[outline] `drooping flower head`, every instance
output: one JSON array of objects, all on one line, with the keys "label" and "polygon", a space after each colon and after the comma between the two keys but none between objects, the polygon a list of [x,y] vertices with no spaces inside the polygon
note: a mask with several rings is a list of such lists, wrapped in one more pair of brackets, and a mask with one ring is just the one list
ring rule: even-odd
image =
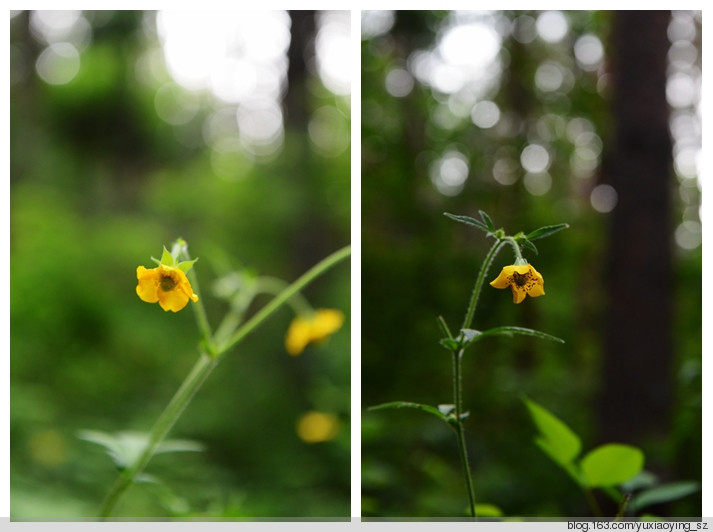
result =
[{"label": "drooping flower head", "polygon": [[491,286],[500,289],[511,287],[513,295],[513,302],[519,304],[524,300],[526,295],[533,297],[538,297],[545,294],[544,289],[544,280],[541,274],[534,269],[529,263],[522,265],[515,265],[505,266],[497,278],[490,283]]},{"label": "drooping flower head", "polygon": [[329,309],[318,309],[310,316],[298,316],[294,318],[289,327],[286,336],[285,344],[287,352],[293,356],[299,355],[309,343],[319,342],[331,335],[339,329],[343,323],[344,319],[343,313],[337,310]]},{"label": "drooping flower head", "polygon": [[156,268],[148,269],[143,266],[137,268],[138,284],[135,291],[143,301],[150,303],[158,302],[164,310],[176,312],[184,308],[190,299],[194,302],[198,301],[198,296],[194,294],[191,286],[184,272],[177,268],[161,265]]},{"label": "drooping flower head", "polygon": [[186,246],[185,241],[179,239],[173,247],[174,252],[170,253],[164,248],[161,260],[153,259],[159,267],[148,269],[142,266],[137,267],[137,275],[138,283],[136,291],[141,300],[150,303],[158,302],[164,310],[176,312],[184,308],[187,304],[189,299],[198,302],[198,295],[194,293],[185,272],[189,270],[197,259],[188,261],[179,262],[178,257],[181,251]]}]

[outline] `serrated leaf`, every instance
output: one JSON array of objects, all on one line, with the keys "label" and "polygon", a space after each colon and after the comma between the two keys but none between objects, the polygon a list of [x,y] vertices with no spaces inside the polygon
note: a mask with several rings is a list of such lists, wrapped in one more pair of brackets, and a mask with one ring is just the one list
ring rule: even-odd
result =
[{"label": "serrated leaf", "polygon": [[482,210],[479,210],[479,215],[480,213],[481,218],[486,225],[488,230],[492,233],[494,233],[495,229],[494,225],[489,215]]},{"label": "serrated leaf", "polygon": [[567,223],[556,224],[557,225],[544,226],[537,229],[528,234],[525,238],[530,241],[533,240],[547,237],[559,231],[570,227]]},{"label": "serrated leaf", "polygon": [[581,461],[580,466],[585,484],[590,487],[616,486],[633,478],[642,470],[644,462],[644,454],[639,448],[622,444],[605,444],[589,452]]},{"label": "serrated leaf", "polygon": [[700,490],[700,483],[692,481],[679,481],[662,485],[640,492],[633,496],[630,505],[637,511],[647,506],[663,503],[679,499],[694,493]]},{"label": "serrated leaf", "polygon": [[537,337],[537,338],[554,341],[560,343],[566,343],[562,339],[536,330],[513,326],[504,326],[490,329],[481,332],[477,339],[487,336],[503,335],[506,336],[521,335]]},{"label": "serrated leaf", "polygon": [[562,421],[542,406],[526,398],[522,398],[540,434],[536,439],[537,445],[551,457],[555,462],[569,470],[575,458],[579,455],[581,448],[581,442],[578,436]]},{"label": "serrated leaf", "polygon": [[447,422],[447,418],[439,409],[432,406],[409,402],[398,401],[392,402],[369,407],[368,410],[378,410],[396,408],[408,408],[421,410],[434,415]]},{"label": "serrated leaf", "polygon": [[460,215],[455,215],[448,213],[444,213],[444,215],[454,220],[470,225],[474,226],[484,231],[488,232],[488,227],[482,222],[474,218],[466,216]]}]

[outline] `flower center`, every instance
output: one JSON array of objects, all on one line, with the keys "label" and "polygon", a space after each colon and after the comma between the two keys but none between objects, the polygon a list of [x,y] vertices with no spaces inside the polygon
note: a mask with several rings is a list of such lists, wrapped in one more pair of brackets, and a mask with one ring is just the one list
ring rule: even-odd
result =
[{"label": "flower center", "polygon": [[519,272],[513,272],[513,279],[515,284],[520,287],[524,286],[527,283],[529,275],[528,273],[522,274],[517,273]]},{"label": "flower center", "polygon": [[176,284],[174,280],[171,276],[167,275],[163,275],[161,278],[160,285],[162,291],[167,292],[171,290],[175,287]]}]

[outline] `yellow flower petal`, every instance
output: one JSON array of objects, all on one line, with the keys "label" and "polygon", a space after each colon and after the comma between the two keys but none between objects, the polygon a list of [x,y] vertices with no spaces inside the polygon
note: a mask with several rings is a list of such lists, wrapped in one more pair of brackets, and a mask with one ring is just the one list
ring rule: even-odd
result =
[{"label": "yellow flower petal", "polygon": [[342,326],[344,319],[343,313],[337,310],[329,309],[318,309],[310,317],[299,316],[295,317],[291,323],[286,335],[285,346],[288,353],[293,356],[299,355],[307,345],[314,342],[318,342],[323,340],[335,332]]},{"label": "yellow flower petal", "polygon": [[531,297],[538,297],[545,294],[544,289],[544,280],[541,274],[530,265],[512,265],[504,267],[496,279],[489,283],[492,286],[501,290],[510,286],[513,294],[513,302],[517,304],[521,303],[528,294]]},{"label": "yellow flower petal", "polygon": [[337,310],[329,309],[318,309],[315,313],[312,323],[312,335],[314,340],[320,340],[334,333],[342,326],[344,319],[343,313]]},{"label": "yellow flower petal", "polygon": [[181,269],[159,264],[158,268],[148,269],[140,265],[137,269],[138,284],[136,289],[137,293],[142,300],[149,303],[159,302],[164,311],[171,311],[176,312],[184,308],[189,300],[198,301],[198,296],[194,294],[185,273]]},{"label": "yellow flower petal", "polygon": [[308,321],[298,316],[291,323],[286,336],[285,344],[288,354],[295,356],[300,354],[308,344],[310,340],[310,326]]},{"label": "yellow flower petal", "polygon": [[155,275],[152,270],[148,270],[143,266],[139,266],[137,269],[138,284],[136,288],[137,295],[144,301],[150,303],[154,303],[158,301],[157,286],[155,282]]}]

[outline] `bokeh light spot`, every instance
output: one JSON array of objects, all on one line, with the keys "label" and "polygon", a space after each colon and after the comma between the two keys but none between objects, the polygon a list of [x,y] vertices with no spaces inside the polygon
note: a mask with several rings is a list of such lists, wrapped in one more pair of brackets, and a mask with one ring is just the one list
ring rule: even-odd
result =
[{"label": "bokeh light spot", "polygon": [[440,159],[436,161],[431,165],[430,172],[432,182],[441,193],[448,196],[454,196],[461,192],[469,172],[469,167],[467,159],[463,154],[457,151],[449,151]]},{"label": "bokeh light spot", "polygon": [[536,24],[537,31],[540,37],[547,42],[553,43],[561,41],[568,32],[568,23],[564,14],[560,11],[546,11],[538,16]]},{"label": "bokeh light spot", "polygon": [[618,200],[618,196],[616,190],[611,186],[607,184],[602,184],[595,187],[590,194],[590,203],[595,210],[601,213],[610,213],[615,207]]},{"label": "bokeh light spot", "polygon": [[308,125],[308,131],[310,138],[318,152],[325,157],[331,157],[338,156],[346,150],[350,142],[350,134],[349,125],[346,119],[335,107],[329,106],[323,106],[315,111],[312,116]]},{"label": "bokeh light spot", "polygon": [[406,69],[396,68],[389,71],[385,79],[385,86],[388,93],[395,97],[405,97],[411,92],[414,86],[414,79]]},{"label": "bokeh light spot", "polygon": [[520,156],[521,165],[526,171],[534,174],[538,174],[547,170],[550,164],[550,156],[547,150],[543,146],[536,144],[530,144],[524,148]]},{"label": "bokeh light spot", "polygon": [[527,173],[524,178],[523,182],[526,189],[530,194],[537,196],[541,196],[547,193],[551,189],[552,183],[552,177],[546,172],[542,172],[540,173]]},{"label": "bokeh light spot", "polygon": [[603,60],[604,54],[604,49],[602,44],[597,36],[590,34],[585,34],[578,38],[574,46],[574,53],[580,68],[586,71],[593,71],[597,69]]},{"label": "bokeh light spot", "polygon": [[485,129],[490,128],[496,125],[500,118],[500,111],[498,107],[493,101],[479,101],[472,109],[471,116],[473,123],[479,127]]},{"label": "bokeh light spot", "polygon": [[674,237],[677,244],[680,247],[687,250],[694,249],[700,245],[702,240],[701,224],[695,221],[687,220],[678,225],[675,231]]},{"label": "bokeh light spot", "polygon": [[80,70],[80,56],[78,51],[72,44],[66,43],[56,43],[50,45],[41,53],[36,62],[35,66],[37,73],[42,80],[51,85],[63,85],[68,83],[73,80]]}]

